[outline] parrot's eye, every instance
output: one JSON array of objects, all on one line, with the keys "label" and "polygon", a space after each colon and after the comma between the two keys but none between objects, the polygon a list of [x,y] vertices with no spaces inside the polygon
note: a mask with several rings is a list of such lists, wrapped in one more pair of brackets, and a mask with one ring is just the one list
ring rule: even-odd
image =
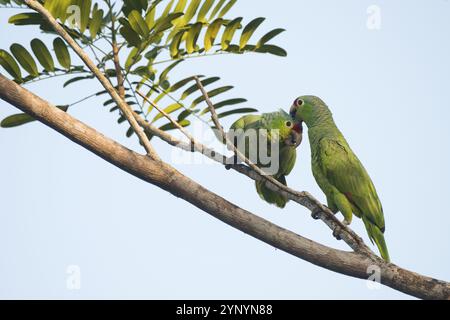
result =
[{"label": "parrot's eye", "polygon": [[305,102],[301,99],[296,99],[298,100],[295,100],[294,104],[298,107],[302,106],[304,103]]},{"label": "parrot's eye", "polygon": [[285,123],[286,127],[290,127],[288,128],[292,127],[292,122],[290,121],[286,121]]}]

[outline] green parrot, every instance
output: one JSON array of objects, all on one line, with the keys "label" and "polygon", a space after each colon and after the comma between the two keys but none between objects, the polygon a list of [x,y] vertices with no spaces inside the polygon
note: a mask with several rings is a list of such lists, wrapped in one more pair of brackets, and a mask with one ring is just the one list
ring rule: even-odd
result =
[{"label": "green parrot", "polygon": [[[247,115],[242,117],[232,124],[228,133],[229,140],[233,142],[237,149],[249,159],[268,174],[272,176],[280,182],[286,185],[286,177],[294,167],[296,159],[296,149],[300,144],[302,140],[302,127],[301,123],[296,123],[287,112],[280,110],[281,111],[270,113],[266,113],[259,115]],[[265,181],[256,181],[256,188],[258,193],[261,198],[271,204],[275,204],[277,207],[284,208],[288,200],[287,198],[269,189],[265,185]],[[274,149],[278,151],[278,158],[275,154],[276,160],[271,162],[271,155]]]},{"label": "green parrot", "polygon": [[346,140],[335,124],[331,112],[328,107],[320,98],[313,96],[302,96],[295,100],[290,110],[290,115],[298,121],[307,125],[311,151],[313,174],[319,186],[326,195],[328,206],[333,213],[340,211],[344,217],[343,223],[347,225],[351,223],[353,214],[362,219],[371,241],[376,244],[383,259],[389,261],[389,254],[384,238],[385,224],[382,206],[373,183],[367,172],[360,161],[350,148]]}]

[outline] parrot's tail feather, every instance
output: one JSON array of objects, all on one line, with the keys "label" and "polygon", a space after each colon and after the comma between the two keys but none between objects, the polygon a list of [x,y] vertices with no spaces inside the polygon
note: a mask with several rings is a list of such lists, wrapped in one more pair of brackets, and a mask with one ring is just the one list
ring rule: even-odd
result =
[{"label": "parrot's tail feather", "polygon": [[[276,206],[280,208],[284,208],[288,200],[285,196],[281,195],[278,193],[273,191],[266,187],[266,182],[267,181],[264,180],[260,181],[256,181],[255,185],[258,193],[261,198],[267,202],[271,204],[275,204]],[[284,175],[283,175],[275,179],[277,180],[281,183],[285,185],[287,185],[286,180]]]},{"label": "parrot's tail feather", "polygon": [[387,247],[382,230],[377,226],[370,221],[366,219],[363,216],[363,221],[371,241],[375,242],[376,246],[377,246],[382,258],[389,263],[390,261],[389,253]]}]

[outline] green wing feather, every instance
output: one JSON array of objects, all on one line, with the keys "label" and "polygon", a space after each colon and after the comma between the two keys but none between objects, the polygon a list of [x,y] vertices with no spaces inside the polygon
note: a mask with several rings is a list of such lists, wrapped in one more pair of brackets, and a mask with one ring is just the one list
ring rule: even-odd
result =
[{"label": "green wing feather", "polygon": [[[271,190],[266,187],[266,181],[256,181],[255,184],[257,192],[261,198],[262,199],[271,204],[273,204],[280,208],[284,208],[288,200],[285,196],[281,195],[278,193]],[[286,180],[284,175],[282,175],[274,178],[283,184],[286,185]]]},{"label": "green wing feather", "polygon": [[389,255],[383,234],[385,229],[385,224],[382,206],[373,183],[367,172],[359,160],[344,140],[322,138],[319,143],[319,152],[321,171],[326,178],[329,184],[335,188],[348,199],[352,206],[354,214],[362,218],[371,241],[374,241],[379,249],[382,256],[385,260],[389,261]]},{"label": "green wing feather", "polygon": [[327,138],[320,140],[320,155],[323,171],[330,184],[337,188],[358,210],[357,215],[361,214],[365,216],[382,230],[384,230],[385,225],[382,206],[370,177],[359,160],[345,142]]}]

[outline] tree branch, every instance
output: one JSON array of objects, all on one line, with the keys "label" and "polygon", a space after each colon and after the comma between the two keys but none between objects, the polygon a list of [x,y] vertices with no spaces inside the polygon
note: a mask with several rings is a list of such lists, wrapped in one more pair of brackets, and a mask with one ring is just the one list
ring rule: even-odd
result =
[{"label": "tree branch", "polygon": [[123,75],[122,70],[119,59],[119,48],[117,44],[115,24],[115,19],[116,19],[114,15],[112,6],[110,1],[106,1],[109,8],[111,17],[111,23],[112,41],[111,46],[112,44],[113,60],[114,64],[116,73],[117,81],[117,85],[119,92],[119,96],[123,99],[121,100],[125,100],[124,75],[123,77]]},{"label": "tree branch", "polygon": [[162,161],[155,161],[149,157],[138,154],[117,143],[23,88],[0,74],[0,98],[6,101],[72,140],[117,167],[141,179],[157,186],[187,201],[218,219],[266,243],[314,264],[342,274],[363,279],[368,278],[368,269],[377,266],[381,273],[381,283],[400,291],[420,298],[435,299],[450,299],[450,283],[424,276],[401,268],[391,263],[387,263],[380,259],[374,261],[368,257],[359,253],[342,251],[322,245],[278,226],[235,205],[203,187]]},{"label": "tree branch", "polygon": [[25,3],[32,9],[36,11],[50,24],[57,34],[63,38],[92,72],[108,92],[112,98],[116,103],[127,120],[136,133],[141,143],[144,147],[148,155],[153,159],[157,160],[159,158],[142,129],[134,118],[132,110],[128,104],[122,99],[108,79],[104,75],[96,66],[92,60],[64,29],[53,17],[50,12],[43,7],[38,1],[32,0],[24,0]]}]

